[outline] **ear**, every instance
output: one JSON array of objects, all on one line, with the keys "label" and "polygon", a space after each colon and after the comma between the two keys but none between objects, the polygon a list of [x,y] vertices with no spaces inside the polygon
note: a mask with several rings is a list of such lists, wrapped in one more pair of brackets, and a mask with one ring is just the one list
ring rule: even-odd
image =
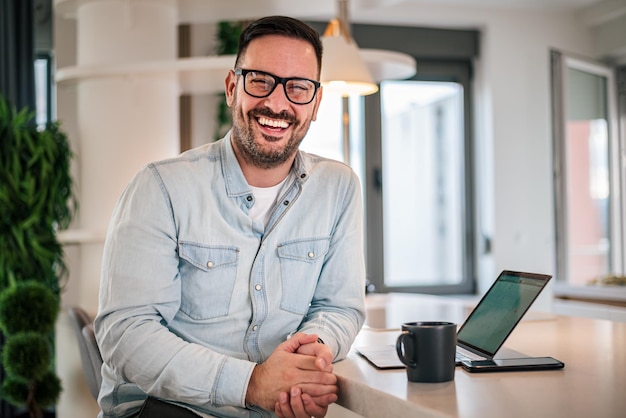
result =
[{"label": "ear", "polygon": [[225,93],[227,105],[230,107],[232,107],[235,91],[237,84],[237,78],[233,70],[230,70],[227,75],[225,82]]},{"label": "ear", "polygon": [[323,92],[323,88],[324,87],[320,86],[316,94],[316,96],[314,100],[315,102],[312,118],[313,119],[310,120],[315,121],[317,117],[317,113],[322,99]]}]

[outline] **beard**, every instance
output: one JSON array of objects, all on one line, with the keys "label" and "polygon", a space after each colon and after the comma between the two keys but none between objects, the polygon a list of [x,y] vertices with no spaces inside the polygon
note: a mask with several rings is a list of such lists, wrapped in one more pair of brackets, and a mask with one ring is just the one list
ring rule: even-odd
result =
[{"label": "beard", "polygon": [[[240,152],[243,159],[248,163],[263,169],[270,169],[281,165],[289,160],[297,151],[308,130],[310,121],[305,125],[294,116],[285,111],[276,114],[267,108],[257,108],[250,110],[247,114],[247,124],[240,107],[235,104],[232,114],[233,118],[233,122],[231,138]],[[286,120],[291,125],[292,133],[288,139],[287,144],[281,147],[273,147],[272,145],[282,138],[264,134],[261,134],[266,143],[260,143],[255,140],[255,132],[254,125],[258,116],[263,116],[274,119]]]}]

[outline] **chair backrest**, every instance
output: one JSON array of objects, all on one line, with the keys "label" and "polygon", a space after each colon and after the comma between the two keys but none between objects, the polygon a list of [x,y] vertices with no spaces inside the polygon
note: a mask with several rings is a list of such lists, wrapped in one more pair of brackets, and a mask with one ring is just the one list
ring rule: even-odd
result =
[{"label": "chair backrest", "polygon": [[96,340],[93,325],[93,318],[85,311],[81,307],[73,306],[68,309],[68,313],[72,321],[79,348],[83,371],[91,393],[96,400],[98,396],[102,380],[101,373],[101,369],[103,361]]}]

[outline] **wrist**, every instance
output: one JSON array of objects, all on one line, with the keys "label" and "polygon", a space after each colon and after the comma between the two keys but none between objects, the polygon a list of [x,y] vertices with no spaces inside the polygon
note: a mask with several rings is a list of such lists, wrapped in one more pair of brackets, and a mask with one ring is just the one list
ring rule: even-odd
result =
[{"label": "wrist", "polygon": [[244,402],[246,407],[251,407],[257,405],[257,401],[255,395],[255,373],[256,375],[258,365],[255,365],[250,376],[246,390]]}]

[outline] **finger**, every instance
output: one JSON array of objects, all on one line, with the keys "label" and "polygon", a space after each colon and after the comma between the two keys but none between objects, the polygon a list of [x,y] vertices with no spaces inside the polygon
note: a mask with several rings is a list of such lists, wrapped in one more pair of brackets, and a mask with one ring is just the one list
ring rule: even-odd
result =
[{"label": "finger", "polygon": [[330,349],[327,345],[316,342],[315,343],[302,345],[298,348],[296,352],[300,354],[308,355],[316,357],[315,364],[318,369],[324,371],[332,372],[333,367],[332,364],[333,359],[333,355]]},{"label": "finger", "polygon": [[320,405],[315,402],[312,398],[305,393],[301,396],[305,411],[308,416],[315,417],[325,417],[328,407],[327,405]]},{"label": "finger", "polygon": [[318,369],[322,371],[329,372],[333,372],[333,363],[332,365],[333,356],[330,352],[330,350],[319,353],[315,361],[315,364]]},{"label": "finger", "polygon": [[338,393],[338,387],[335,385],[330,384],[330,385],[311,384],[303,383],[298,385],[303,393],[309,394],[310,396],[315,397]]},{"label": "finger", "polygon": [[[307,382],[332,383],[329,379],[327,375],[332,375],[332,372],[322,371],[319,368],[316,364],[316,358],[308,355],[290,354],[291,357],[283,359],[282,368],[286,368],[291,367],[293,372],[292,374],[286,373],[285,376],[287,379],[292,378],[298,379],[301,381]],[[308,374],[308,379],[303,378]],[[295,373],[299,373],[298,374],[294,376]]]},{"label": "finger", "polygon": [[287,339],[283,344],[288,342],[294,345],[301,346],[301,345],[310,344],[317,342],[318,338],[317,334],[308,334],[300,332],[297,332]]},{"label": "finger", "polygon": [[333,403],[337,402],[338,398],[338,394],[326,394],[328,395],[316,396],[318,397],[312,396],[310,397],[313,402],[317,405],[321,407],[326,407]]},{"label": "finger", "polygon": [[282,413],[281,406],[280,402],[277,401],[275,404],[274,412],[278,418],[288,418],[287,416]]},{"label": "finger", "polygon": [[321,354],[320,357],[315,357],[311,355],[301,354],[298,353],[298,368],[305,370],[314,370],[326,373],[333,373],[332,357],[329,353]]},{"label": "finger", "polygon": [[[320,374],[320,376],[325,375],[333,375],[332,370],[333,366],[330,364],[322,368],[319,362],[320,359],[309,355],[297,354],[296,353],[296,357],[293,357],[295,366],[300,370],[309,371],[314,371]],[[326,383],[334,383],[332,382],[323,382]],[[321,365],[324,366],[325,363]]]},{"label": "finger", "polygon": [[290,395],[290,405],[293,412],[296,418],[310,418],[312,414],[308,414],[305,410],[304,404],[302,398],[302,393],[299,387],[295,386],[291,388]]},{"label": "finger", "polygon": [[297,384],[301,387],[308,384],[311,385],[332,386],[336,386],[337,382],[337,377],[332,373],[322,372],[316,369],[299,369],[297,379],[293,379],[294,383],[290,386]]},{"label": "finger", "polygon": [[277,350],[285,351],[291,353],[295,353],[301,345],[307,344],[311,344],[317,341],[318,335],[314,334],[296,333],[277,347]]},{"label": "finger", "polygon": [[280,392],[278,400],[275,404],[275,412],[278,418],[294,418],[293,412],[289,403],[289,394],[285,392]]}]

